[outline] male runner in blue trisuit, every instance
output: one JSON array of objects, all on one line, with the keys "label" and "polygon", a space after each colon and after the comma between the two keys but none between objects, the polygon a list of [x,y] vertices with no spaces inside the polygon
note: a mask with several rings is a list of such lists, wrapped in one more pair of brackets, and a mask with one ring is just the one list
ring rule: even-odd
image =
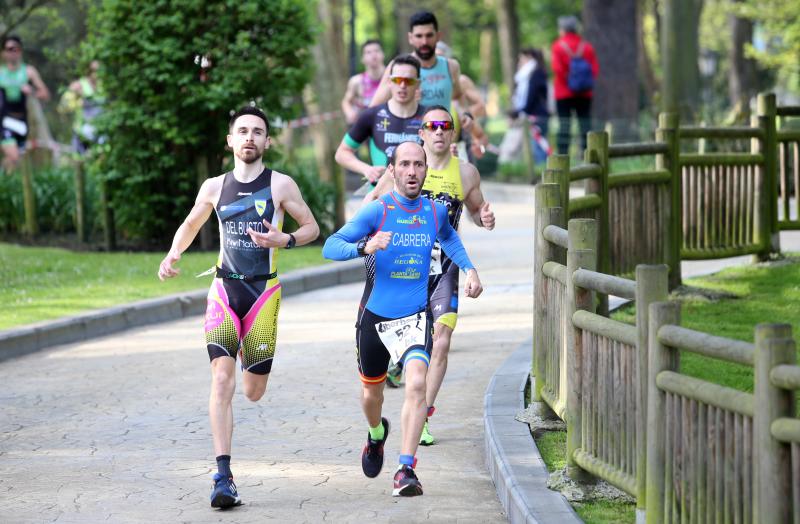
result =
[{"label": "male runner in blue trisuit", "polygon": [[444,252],[466,273],[465,295],[475,298],[483,291],[480,280],[456,232],[449,223],[445,206],[420,196],[427,169],[425,152],[419,144],[407,142],[397,146],[387,171],[394,179],[395,190],[362,208],[354,218],[328,239],[323,249],[323,256],[335,260],[346,260],[375,253],[375,279],[367,282],[369,299],[361,306],[358,317],[356,337],[359,370],[362,382],[362,407],[370,427],[367,442],[362,452],[362,469],[367,477],[377,477],[383,465],[383,447],[389,432],[389,421],[381,416],[384,384],[389,361],[403,361],[406,374],[405,401],[402,410],[402,430],[400,464],[394,476],[393,496],[422,495],[422,487],[414,472],[415,456],[427,411],[426,398],[426,378],[432,344],[432,319],[428,301],[428,276],[433,245],[438,240]]}]

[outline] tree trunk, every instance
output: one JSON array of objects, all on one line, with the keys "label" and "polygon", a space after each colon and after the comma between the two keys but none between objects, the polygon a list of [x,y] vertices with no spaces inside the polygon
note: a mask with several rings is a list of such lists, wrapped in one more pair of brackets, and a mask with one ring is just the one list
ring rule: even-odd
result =
[{"label": "tree trunk", "polygon": [[637,32],[637,0],[585,0],[583,10],[584,33],[586,40],[594,46],[600,66],[600,73],[596,80],[592,105],[593,117],[601,126],[611,122],[617,143],[637,139],[637,123],[639,92],[638,72],[639,52],[639,40]]},{"label": "tree trunk", "polygon": [[[409,0],[397,0],[394,4],[393,9],[395,33],[395,52],[392,58],[397,55],[410,52],[411,49],[408,43],[409,22],[411,15],[418,11],[416,2]],[[387,61],[391,59],[387,56]]]},{"label": "tree trunk", "polygon": [[729,75],[729,94],[732,107],[734,120],[741,123],[750,123],[750,100],[755,92],[755,76],[756,72],[754,61],[745,56],[744,48],[746,44],[752,41],[753,33],[753,24],[752,20],[737,17],[733,14],[728,14],[732,40],[729,55],[730,64]]},{"label": "tree trunk", "polygon": [[637,28],[638,50],[638,64],[641,88],[645,99],[642,104],[649,107],[655,93],[658,89],[658,85],[652,65],[645,46],[644,23],[644,18],[645,12],[651,9],[655,11],[657,16],[657,9],[655,9],[655,3],[643,2],[637,10]]},{"label": "tree trunk", "polygon": [[[344,44],[341,0],[319,0],[317,7],[318,18],[324,24],[318,39],[311,51],[316,65],[313,86],[313,90],[309,85],[304,92],[304,98],[309,116],[338,110],[347,80],[345,76],[346,68],[346,61],[343,55]],[[321,180],[332,183],[336,190],[336,229],[344,224],[344,179],[342,171],[334,159],[335,151],[345,131],[342,118],[337,118],[318,123],[312,123],[310,129],[313,140],[319,176]]]},{"label": "tree trunk", "polygon": [[495,0],[495,4],[497,17],[497,29],[499,41],[501,61],[501,65],[504,81],[512,92],[514,88],[514,76],[516,69],[516,63],[519,52],[519,29],[516,5],[516,0]]},{"label": "tree trunk", "polygon": [[662,36],[663,84],[664,88],[663,105],[665,111],[676,111],[680,113],[682,122],[692,122],[699,103],[699,72],[698,67],[699,45],[699,21],[702,10],[702,0],[664,0],[664,18],[662,26]]}]

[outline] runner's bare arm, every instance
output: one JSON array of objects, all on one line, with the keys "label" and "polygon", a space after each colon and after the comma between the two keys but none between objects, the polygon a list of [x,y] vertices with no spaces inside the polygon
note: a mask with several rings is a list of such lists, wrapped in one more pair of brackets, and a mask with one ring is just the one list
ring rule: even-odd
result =
[{"label": "runner's bare arm", "polygon": [[360,173],[372,182],[377,181],[384,171],[386,167],[377,166],[373,166],[357,158],[356,154],[356,150],[352,148],[343,140],[338,147],[335,153],[335,161],[341,166],[353,172]]},{"label": "runner's bare arm", "polygon": [[[304,200],[296,183],[293,179],[286,175],[279,173],[274,173],[279,176],[273,179],[277,181],[276,194],[277,200],[276,205],[280,205],[298,224],[298,229],[292,233],[296,240],[296,246],[305,245],[315,240],[319,235],[319,227],[310,209]],[[288,234],[284,233],[286,237],[282,245],[285,246],[289,239]]]},{"label": "runner's bare arm", "polygon": [[34,66],[28,65],[27,68],[28,76],[36,91],[35,94],[36,98],[43,101],[48,101],[50,98],[50,93],[48,89],[42,80],[40,75]]},{"label": "runner's bare arm", "polygon": [[160,264],[158,274],[160,281],[178,275],[180,271],[173,265],[179,260],[181,255],[191,244],[203,225],[209,219],[221,189],[223,176],[205,180],[199,191],[194,205],[184,221],[176,232],[170,250]]},{"label": "runner's bare arm", "polygon": [[369,107],[373,107],[387,102],[391,97],[391,90],[389,84],[390,73],[392,68],[393,62],[392,60],[385,69],[378,87],[370,102]]},{"label": "runner's bare arm", "polygon": [[462,162],[460,164],[461,169],[462,183],[464,190],[464,203],[467,208],[474,223],[480,227],[484,227],[488,230],[492,230],[495,225],[495,217],[493,212],[489,207],[489,203],[485,201],[480,186],[480,175],[476,167],[470,163]]},{"label": "runner's bare arm", "polygon": [[384,172],[375,188],[366,195],[365,196],[361,204],[364,205],[379,198],[384,195],[392,191],[394,182],[391,176],[388,172]]},{"label": "runner's bare arm", "polygon": [[461,75],[460,64],[456,59],[450,58],[448,60],[448,66],[453,85],[452,94],[452,99],[458,101],[463,95],[463,90],[460,79]]},{"label": "runner's bare arm", "polygon": [[359,79],[357,74],[349,79],[347,86],[346,91],[341,103],[341,107],[345,117],[345,119],[348,124],[352,124],[356,119],[358,115],[357,100],[359,94],[358,91],[358,83]]},{"label": "runner's bare arm", "polygon": [[471,78],[464,74],[460,74],[460,86],[462,90],[462,96],[461,100],[465,107],[468,107],[470,112],[477,118],[486,116],[486,107],[481,94],[477,87]]}]

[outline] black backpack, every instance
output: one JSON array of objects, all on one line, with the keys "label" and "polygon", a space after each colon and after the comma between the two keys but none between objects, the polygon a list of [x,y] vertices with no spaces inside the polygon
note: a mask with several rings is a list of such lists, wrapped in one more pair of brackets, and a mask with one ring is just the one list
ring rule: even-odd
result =
[{"label": "black backpack", "polygon": [[587,60],[583,58],[584,44],[582,40],[574,54],[564,40],[561,44],[563,48],[567,53],[570,58],[569,71],[568,73],[567,84],[570,90],[574,93],[580,93],[592,90],[594,87],[594,78],[591,65]]}]

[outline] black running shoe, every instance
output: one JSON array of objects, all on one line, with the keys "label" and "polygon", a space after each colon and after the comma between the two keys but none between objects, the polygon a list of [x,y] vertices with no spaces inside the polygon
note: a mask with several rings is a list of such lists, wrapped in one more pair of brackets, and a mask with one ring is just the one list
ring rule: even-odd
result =
[{"label": "black running shoe", "polygon": [[394,483],[393,496],[417,496],[423,494],[422,486],[413,469],[407,465],[400,465],[394,476]]},{"label": "black running shoe", "polygon": [[367,442],[364,447],[362,453],[362,469],[365,475],[370,478],[377,477],[382,468],[384,460],[384,445],[389,433],[390,427],[390,422],[385,418],[381,418],[384,429],[384,437],[380,440],[373,440],[368,436]]},{"label": "black running shoe", "polygon": [[219,473],[215,473],[213,477],[213,488],[210,498],[212,507],[224,509],[242,504],[232,477],[227,478]]}]

